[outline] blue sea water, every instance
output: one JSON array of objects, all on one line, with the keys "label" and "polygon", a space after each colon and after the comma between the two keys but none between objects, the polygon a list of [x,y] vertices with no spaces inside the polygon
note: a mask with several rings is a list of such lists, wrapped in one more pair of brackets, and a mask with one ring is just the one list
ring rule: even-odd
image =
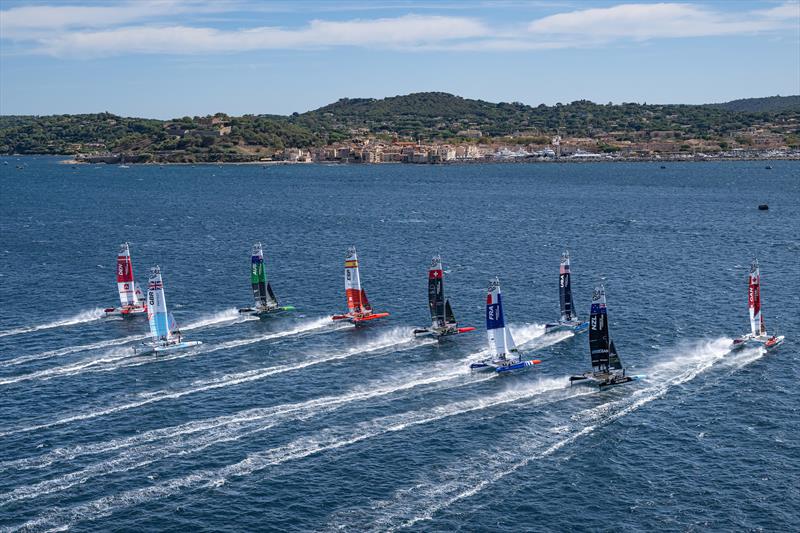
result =
[{"label": "blue sea water", "polygon": [[[72,166],[41,158],[3,158],[0,169],[0,530],[155,531],[220,530],[351,531],[515,531],[794,530],[800,520],[800,418],[797,385],[800,378],[800,163],[786,162],[697,163],[632,163],[438,166]],[[557,318],[558,260],[564,248],[571,250],[576,307],[585,317],[593,285],[605,283],[612,335],[629,372],[648,376],[637,383],[600,392],[567,385],[567,375],[589,369],[587,335],[543,335],[543,324]],[[147,332],[146,320],[99,319],[100,309],[116,304],[115,255],[120,242],[130,241],[135,273],[142,284],[151,265],[161,265],[167,301],[187,338],[205,343],[193,351],[161,357],[133,355],[132,347]],[[519,345],[544,362],[524,375],[497,377],[468,373],[466,363],[486,348],[483,317],[486,284],[496,274],[502,282],[506,316]],[[411,339],[411,328],[427,325],[426,267],[435,252],[444,257],[447,289],[460,321],[479,330],[441,343]],[[788,338],[776,351],[728,351],[731,338],[748,330],[746,273],[754,255],[761,263],[766,326]],[[358,246],[363,284],[375,309],[392,316],[360,329],[334,324],[327,317],[344,309],[342,260],[349,244]],[[241,320],[234,308],[250,304],[249,249],[254,241],[264,242],[268,272],[280,300],[298,311],[264,320]]]}]

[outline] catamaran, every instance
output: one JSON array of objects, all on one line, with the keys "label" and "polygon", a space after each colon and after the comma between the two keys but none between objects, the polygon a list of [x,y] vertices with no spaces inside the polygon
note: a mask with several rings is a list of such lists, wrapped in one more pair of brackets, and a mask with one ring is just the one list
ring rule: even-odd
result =
[{"label": "catamaran", "polygon": [[561,255],[559,283],[559,294],[561,317],[558,322],[546,324],[545,329],[545,333],[549,333],[564,330],[570,330],[576,333],[587,330],[589,325],[588,321],[582,321],[578,319],[573,300],[571,288],[570,257],[568,250]]},{"label": "catamaran", "polygon": [[641,376],[627,376],[615,346],[614,341],[610,338],[607,313],[606,299],[603,285],[595,288],[592,295],[591,312],[589,323],[589,342],[592,371],[579,375],[570,377],[570,384],[577,382],[592,385],[596,385],[600,388],[621,384],[633,381]]},{"label": "catamaran", "polygon": [[432,260],[428,273],[428,298],[432,324],[430,328],[414,329],[413,334],[418,337],[431,336],[437,338],[459,334],[475,330],[475,327],[459,327],[451,306],[449,298],[444,296],[444,275],[441,257],[437,255]]},{"label": "catamaran", "polygon": [[478,371],[493,371],[500,373],[523,370],[541,363],[539,359],[523,360],[522,355],[517,349],[509,328],[505,325],[499,279],[496,278],[489,283],[486,307],[486,324],[490,356],[488,358],[471,363],[470,369]]},{"label": "catamaran", "polygon": [[347,253],[345,260],[345,289],[348,308],[348,313],[333,316],[332,320],[347,320],[356,325],[361,325],[368,321],[389,316],[388,312],[374,312],[368,300],[365,292],[361,287],[358,259],[355,247],[349,247]]},{"label": "catamaran", "polygon": [[129,245],[126,241],[125,243],[121,244],[117,259],[117,282],[120,301],[120,308],[104,308],[105,316],[120,316],[124,317],[143,316],[147,313],[147,307],[140,289],[135,284]]},{"label": "catamaran", "polygon": [[251,284],[255,303],[253,307],[240,308],[238,313],[248,314],[260,317],[264,317],[273,312],[294,310],[293,306],[280,306],[269,282],[267,278],[264,266],[264,259],[262,243],[255,243],[252,248],[251,261]]},{"label": "catamaran", "polygon": [[759,343],[768,349],[773,348],[782,343],[785,337],[773,335],[769,336],[766,331],[761,306],[760,283],[760,270],[758,262],[755,258],[750,268],[749,281],[749,312],[750,316],[751,332],[741,336],[733,341],[733,348],[737,349],[749,344]]},{"label": "catamaran", "polygon": [[155,265],[151,270],[148,286],[148,294],[147,298],[150,332],[152,339],[148,342],[144,342],[133,348],[136,354],[159,354],[181,350],[202,344],[200,341],[184,341],[172,314],[168,312],[165,297],[160,267]]}]

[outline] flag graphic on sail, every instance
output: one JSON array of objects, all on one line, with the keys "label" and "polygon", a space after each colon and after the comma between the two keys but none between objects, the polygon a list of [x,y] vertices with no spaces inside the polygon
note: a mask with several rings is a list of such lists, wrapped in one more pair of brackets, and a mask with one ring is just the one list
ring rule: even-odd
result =
[{"label": "flag graphic on sail", "polygon": [[576,318],[574,311],[574,304],[571,289],[570,258],[568,250],[562,254],[560,266],[559,295],[562,321],[568,322]]},{"label": "flag graphic on sail", "polygon": [[606,300],[603,285],[594,289],[592,296],[589,331],[589,344],[593,370],[596,372],[607,372],[609,367],[610,351],[610,342],[607,315]]},{"label": "flag graphic on sail", "polygon": [[432,322],[432,327],[435,329],[444,327],[447,322],[446,313],[446,307],[444,295],[444,285],[442,263],[440,255],[433,258],[429,271],[428,291],[429,299],[429,305]]},{"label": "flag graphic on sail", "polygon": [[499,279],[496,278],[489,283],[486,306],[486,326],[490,350],[493,356],[500,357],[504,357],[517,349],[509,330],[505,325]]},{"label": "flag graphic on sail", "polygon": [[170,326],[170,316],[167,310],[162,278],[159,266],[155,266],[151,270],[148,286],[148,294],[147,298],[148,308],[148,317],[151,334],[155,340],[166,342],[170,340],[173,330]]},{"label": "flag graphic on sail", "polygon": [[345,284],[347,305],[350,312],[357,315],[371,313],[372,309],[367,298],[365,291],[361,288],[358,259],[355,247],[349,247],[345,260]]},{"label": "flag graphic on sail", "polygon": [[256,307],[264,308],[277,307],[278,303],[267,278],[264,263],[263,249],[261,243],[257,243],[253,245],[251,261],[251,283]]},{"label": "flag graphic on sail", "polygon": [[754,260],[751,266],[749,278],[749,308],[751,327],[751,331],[754,336],[765,335],[766,331],[761,310],[760,287],[760,271],[758,261]]},{"label": "flag graphic on sail", "polygon": [[117,260],[117,280],[119,296],[122,307],[139,306],[141,291],[138,291],[135,284],[129,247],[128,242],[121,244]]}]

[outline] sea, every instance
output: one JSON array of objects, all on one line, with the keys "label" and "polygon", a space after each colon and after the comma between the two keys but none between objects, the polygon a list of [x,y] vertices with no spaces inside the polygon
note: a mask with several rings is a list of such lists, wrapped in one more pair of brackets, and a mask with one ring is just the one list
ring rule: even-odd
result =
[{"label": "sea", "polygon": [[[53,157],[3,157],[0,161],[0,531],[376,531],[473,532],[566,531],[792,531],[800,520],[800,161],[426,165],[68,165]],[[545,334],[543,325],[558,318],[558,268],[562,251],[570,250],[575,304],[582,318],[588,315],[593,287],[605,286],[611,335],[628,373],[643,376],[636,382],[602,391],[568,384],[568,376],[590,370],[587,333]],[[137,282],[144,288],[151,266],[160,265],[168,304],[186,340],[203,341],[194,350],[157,356],[133,353],[149,332],[146,318],[103,318],[103,308],[118,305],[115,270],[118,246],[129,242]],[[507,322],[523,354],[542,363],[512,376],[469,372],[468,363],[486,355],[485,308],[487,284],[499,277]],[[414,339],[411,329],[428,326],[427,268],[436,253],[444,260],[446,290],[460,324],[477,330],[443,340]],[[343,260],[348,246],[358,247],[362,282],[374,309],[391,315],[360,329],[329,318],[345,310]],[[730,350],[732,338],[749,331],[747,276],[753,258],[760,260],[765,328],[787,339],[775,350]],[[281,303],[297,309],[260,320],[236,312],[253,303],[249,277],[251,245],[263,242],[268,276]]]}]

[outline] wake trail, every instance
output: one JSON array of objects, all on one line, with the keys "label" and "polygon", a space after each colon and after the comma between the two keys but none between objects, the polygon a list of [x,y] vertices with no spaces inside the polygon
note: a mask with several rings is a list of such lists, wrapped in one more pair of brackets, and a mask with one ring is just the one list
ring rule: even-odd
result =
[{"label": "wake trail", "polygon": [[71,317],[47,323],[36,325],[16,328],[0,332],[0,337],[10,336],[34,332],[49,329],[74,325],[91,322],[101,319],[105,316],[104,310],[99,308],[95,308],[90,310],[82,311]]},{"label": "wake trail", "polygon": [[416,348],[423,345],[436,343],[435,340],[415,340],[406,329],[398,328],[382,336],[377,340],[360,347],[337,354],[311,359],[292,364],[279,365],[224,375],[218,378],[196,381],[188,388],[176,391],[163,390],[153,393],[147,398],[129,403],[67,417],[48,423],[0,432],[0,437],[36,431],[53,427],[96,418],[152,404],[160,401],[176,399],[189,395],[260,380],[275,375],[300,370],[320,364],[346,359],[357,355],[394,348],[398,351]]},{"label": "wake trail", "polygon": [[[187,488],[212,487],[226,483],[229,479],[251,475],[267,468],[321,453],[346,447],[373,438],[456,416],[503,405],[561,390],[567,392],[567,398],[588,393],[581,390],[569,390],[565,378],[557,379],[544,379],[533,385],[505,391],[489,397],[451,403],[432,408],[386,416],[346,427],[327,428],[313,435],[299,438],[285,445],[250,454],[243,460],[221,468],[202,470],[184,477],[173,479],[162,483],[101,498],[88,503],[65,509],[55,509],[38,518],[23,524],[20,528],[54,527],[68,525],[75,521],[104,516],[121,509],[173,495]],[[5,502],[27,497],[27,492],[8,493],[0,500]],[[82,482],[78,476],[63,480],[69,487]],[[548,400],[544,399],[543,404],[563,400],[564,396]],[[39,489],[48,490],[52,486],[42,485]],[[22,488],[36,492],[37,488]],[[59,486],[56,479],[54,487]]]},{"label": "wake trail", "polygon": [[[382,502],[370,507],[379,510],[381,517],[362,529],[372,531],[392,531],[418,526],[419,522],[430,520],[438,512],[458,502],[474,496],[534,461],[543,459],[582,438],[634,412],[677,387],[694,379],[699,375],[722,362],[730,353],[730,339],[718,339],[714,341],[698,343],[688,352],[651,368],[645,382],[650,385],[619,400],[610,401],[572,415],[569,425],[552,428],[553,433],[570,433],[541,450],[544,443],[539,440],[532,439],[529,433],[521,432],[514,441],[504,441],[504,449],[517,449],[522,458],[510,464],[494,459],[497,451],[487,451],[477,460],[467,464],[462,461],[450,471],[427,482],[414,486],[413,490],[398,492],[394,501]],[[755,352],[733,357],[734,363],[728,366],[734,372],[764,355],[760,348]],[[409,508],[416,509],[409,518]]]},{"label": "wake trail", "polygon": [[[148,333],[118,339],[114,339],[76,346],[70,346],[15,358],[0,362],[0,368],[19,365],[33,361],[37,361],[90,350],[123,345],[133,342],[145,340],[149,337]],[[234,307],[199,319],[182,327],[182,332],[207,327],[214,327],[228,325],[258,319],[250,316],[242,317]],[[142,321],[144,330],[147,326],[146,321]]]},{"label": "wake trail", "polygon": [[[265,408],[258,408],[246,410],[233,414],[185,423],[177,426],[152,430],[125,438],[68,448],[59,448],[40,456],[9,461],[0,463],[0,472],[11,469],[28,469],[48,467],[55,462],[71,461],[81,456],[101,454],[134,447],[164,439],[173,439],[238,423],[262,420],[269,417],[285,414],[302,413],[296,418],[304,420],[325,413],[329,413],[351,403],[373,399],[426,386],[434,386],[428,392],[438,391],[476,384],[494,378],[491,374],[474,375],[463,365],[471,356],[458,363],[443,362],[429,368],[424,372],[411,373],[406,380],[400,383],[386,380],[376,380],[343,394],[332,396],[326,396],[300,402]],[[449,383],[460,379],[457,383]]]}]

